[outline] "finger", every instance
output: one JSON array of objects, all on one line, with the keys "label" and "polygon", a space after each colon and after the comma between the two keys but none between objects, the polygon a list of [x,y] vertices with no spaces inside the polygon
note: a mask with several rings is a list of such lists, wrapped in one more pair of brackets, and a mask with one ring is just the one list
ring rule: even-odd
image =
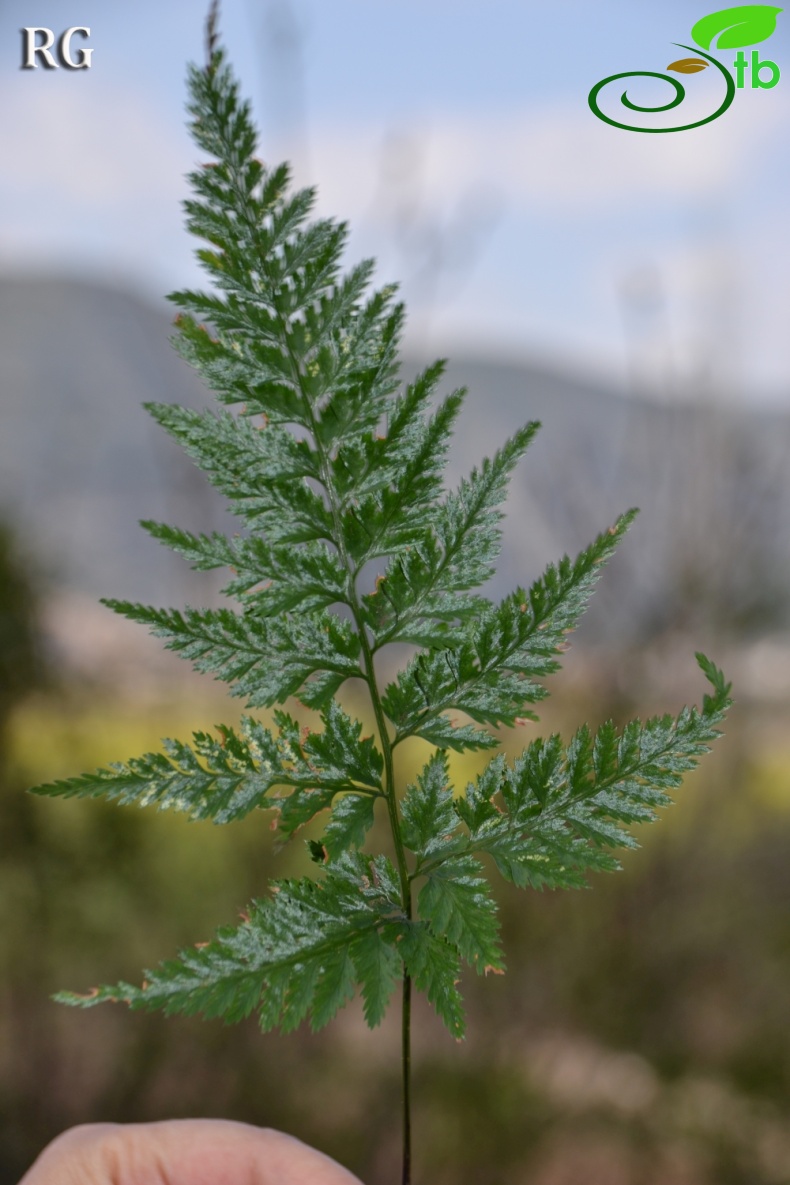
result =
[{"label": "finger", "polygon": [[361,1185],[357,1178],[323,1154],[284,1133],[223,1120],[175,1120],[151,1124],[129,1125],[94,1125],[73,1129],[50,1145],[19,1185],[306,1185]]},{"label": "finger", "polygon": [[18,1185],[107,1185],[107,1178],[100,1175],[102,1171],[97,1153],[103,1142],[115,1129],[117,1125],[105,1124],[94,1124],[75,1127],[63,1133],[48,1145],[22,1179]]}]

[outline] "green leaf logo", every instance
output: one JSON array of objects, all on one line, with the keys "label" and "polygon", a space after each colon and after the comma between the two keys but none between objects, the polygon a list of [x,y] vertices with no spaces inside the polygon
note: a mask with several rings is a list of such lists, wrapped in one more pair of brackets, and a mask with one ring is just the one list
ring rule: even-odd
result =
[{"label": "green leaf logo", "polygon": [[776,17],[783,9],[766,5],[741,5],[720,10],[704,17],[693,26],[691,34],[695,42],[704,49],[710,49],[716,37],[715,49],[733,49],[751,45],[764,41],[772,35],[776,26]]}]

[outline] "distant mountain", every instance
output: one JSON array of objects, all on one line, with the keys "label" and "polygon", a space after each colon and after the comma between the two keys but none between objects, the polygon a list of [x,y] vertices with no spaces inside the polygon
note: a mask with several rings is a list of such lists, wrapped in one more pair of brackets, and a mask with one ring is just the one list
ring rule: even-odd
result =
[{"label": "distant mountain", "polygon": [[170,347],[169,314],[125,293],[70,280],[8,279],[0,283],[0,511],[31,530],[36,550],[54,580],[96,594],[157,598],[169,596],[179,564],[136,526],[139,518],[173,516],[199,526],[202,504],[215,514],[216,500],[189,462],[140,406],[145,399],[199,406],[209,399],[199,379]]},{"label": "distant mountain", "polygon": [[[540,419],[543,429],[517,473],[509,500],[502,560],[492,588],[496,594],[535,577],[548,560],[581,547],[631,504],[644,511],[604,580],[587,629],[656,633],[700,619],[719,628],[757,630],[787,620],[790,591],[790,414],[660,404],[627,398],[584,381],[535,367],[500,364],[494,359],[454,358],[448,366],[445,387],[468,385],[469,393],[451,455],[452,481],[499,446],[507,433],[527,419]],[[170,314],[127,293],[68,279],[7,278],[0,281],[0,512],[25,531],[52,580],[91,595],[116,595],[160,603],[202,600],[211,593],[208,579],[192,573],[139,529],[137,520],[149,517],[207,531],[230,522],[212,489],[139,405],[148,399],[202,406],[211,400],[198,378],[169,346]],[[404,375],[411,378],[421,363],[412,357],[404,363]]]}]

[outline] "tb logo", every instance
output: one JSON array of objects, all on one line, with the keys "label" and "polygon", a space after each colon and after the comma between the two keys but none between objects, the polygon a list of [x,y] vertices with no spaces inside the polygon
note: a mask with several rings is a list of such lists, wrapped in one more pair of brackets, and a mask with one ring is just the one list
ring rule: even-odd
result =
[{"label": "tb logo", "polygon": [[674,96],[665,103],[646,105],[633,101],[625,90],[620,96],[620,104],[630,111],[650,115],[669,111],[679,106],[686,97],[685,87],[671,75],[649,70],[620,72],[596,83],[589,93],[588,104],[594,115],[613,127],[640,133],[670,133],[698,128],[721,116],[731,106],[737,90],[743,90],[746,85],[747,71],[751,89],[772,89],[780,80],[780,67],[768,58],[761,59],[757,50],[751,50],[750,61],[742,49],[766,41],[775,31],[777,17],[783,10],[775,5],[747,4],[727,8],[711,13],[697,21],[691,29],[691,37],[702,50],[739,50],[731,70],[711,53],[701,52],[693,46],[674,43],[696,55],[671,62],[665,70],[683,74],[696,74],[712,66],[724,84],[725,94],[719,106],[712,114],[675,126],[624,122],[605,112],[599,104],[599,94],[609,84],[632,78],[659,79],[674,90]]},{"label": "tb logo", "polygon": [[77,58],[73,57],[72,40],[77,33],[86,39],[90,36],[90,28],[76,26],[65,29],[58,40],[56,53],[59,60],[56,61],[52,49],[55,39],[54,31],[45,27],[26,27],[21,30],[23,41],[22,69],[35,69],[39,64],[38,58],[47,69],[56,69],[59,65],[71,70],[86,69],[91,66],[92,48],[80,48],[76,50]]}]

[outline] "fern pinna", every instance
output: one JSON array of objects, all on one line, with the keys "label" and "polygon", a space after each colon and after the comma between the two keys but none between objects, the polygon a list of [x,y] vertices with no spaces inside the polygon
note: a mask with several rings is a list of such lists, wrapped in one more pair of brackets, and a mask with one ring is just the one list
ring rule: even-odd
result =
[{"label": "fern pinna", "polygon": [[[108,600],[111,609],[145,625],[197,668],[225,682],[249,709],[270,708],[292,697],[321,715],[321,731],[304,732],[287,712],[275,710],[271,728],[249,714],[237,730],[226,727],[84,776],[37,787],[39,795],[103,797],[186,812],[222,824],[259,810],[272,810],[284,837],[328,810],[321,841],[311,841],[316,878],[285,879],[249,908],[246,920],[146,974],[142,987],[124,983],[58,999],[86,1007],[104,1001],[237,1021],[256,1011],[263,1029],[324,1025],[359,988],[368,1025],[378,1025],[399,982],[403,989],[404,1182],[410,1181],[410,1004],[412,983],[424,992],[454,1037],[465,1032],[459,977],[462,962],[482,973],[504,969],[495,904],[481,858],[518,887],[569,888],[584,885],[587,872],[617,869],[616,849],[635,846],[630,825],[652,820],[716,735],[729,700],[722,674],[701,655],[698,660],[713,689],[700,708],[624,727],[580,728],[568,745],[556,736],[534,740],[513,764],[495,754],[479,777],[460,791],[450,784],[447,752],[497,749],[496,729],[529,718],[602,569],[635,516],[627,512],[575,559],[563,558],[531,586],[494,603],[476,591],[492,573],[499,548],[501,511],[509,478],[538,428],[531,422],[449,493],[442,486],[447,447],[464,392],[436,400],[444,364],[437,362],[404,388],[398,374],[398,346],[405,313],[391,286],[370,293],[372,260],[340,275],[347,226],[328,220],[308,222],[315,191],[288,192],[288,166],[269,169],[257,158],[255,126],[220,49],[213,45],[208,67],[189,70],[191,132],[210,160],[192,174],[187,227],[208,244],[197,252],[214,290],[177,292],[177,346],[224,405],[216,413],[152,403],[148,411],[184,448],[244,523],[244,535],[197,535],[152,521],[142,526],[198,569],[229,569],[226,591],[240,608],[167,610]],[[397,796],[396,750],[414,736],[436,749],[414,784]],[[362,680],[369,693],[378,735],[368,738],[335,697],[349,679]],[[415,654],[388,687],[380,687],[375,656],[392,643],[410,644]],[[391,830],[391,854],[364,850],[377,809],[385,813]]]}]

